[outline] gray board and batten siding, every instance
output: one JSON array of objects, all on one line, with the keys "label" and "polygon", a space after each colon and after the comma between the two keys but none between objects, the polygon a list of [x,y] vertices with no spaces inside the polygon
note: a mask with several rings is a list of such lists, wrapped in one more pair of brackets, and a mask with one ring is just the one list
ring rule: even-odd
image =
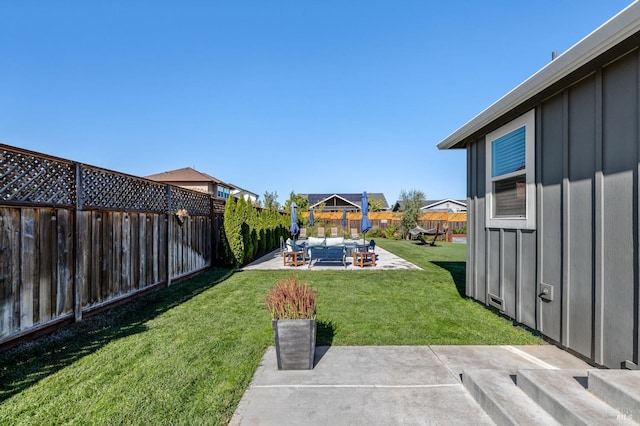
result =
[{"label": "gray board and batten siding", "polygon": [[[640,30],[640,5],[636,2],[566,53],[575,66],[562,76],[548,79],[546,86],[540,84],[547,69],[542,70],[439,144],[440,148],[463,148],[467,149],[468,191],[468,234],[466,295],[501,310],[508,316],[598,364],[613,368],[636,368],[640,349],[640,261],[639,257],[640,229]],[[486,216],[487,188],[486,135],[530,110],[535,110],[535,227],[528,229],[492,227]],[[588,52],[594,37],[611,39],[615,36],[621,38],[594,57],[587,58],[581,51]],[[572,54],[574,48],[585,60],[580,65]],[[541,292],[546,288],[554,293],[551,300]],[[539,87],[526,93],[535,82]]]}]

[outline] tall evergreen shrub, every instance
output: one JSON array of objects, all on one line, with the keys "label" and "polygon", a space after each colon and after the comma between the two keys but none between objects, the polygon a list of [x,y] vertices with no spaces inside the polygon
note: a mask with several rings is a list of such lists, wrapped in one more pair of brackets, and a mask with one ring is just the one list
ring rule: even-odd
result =
[{"label": "tall evergreen shrub", "polygon": [[242,219],[238,216],[237,203],[233,197],[230,197],[225,204],[224,221],[224,227],[227,243],[230,250],[230,266],[237,267],[242,264],[244,257],[244,246],[242,232]]}]

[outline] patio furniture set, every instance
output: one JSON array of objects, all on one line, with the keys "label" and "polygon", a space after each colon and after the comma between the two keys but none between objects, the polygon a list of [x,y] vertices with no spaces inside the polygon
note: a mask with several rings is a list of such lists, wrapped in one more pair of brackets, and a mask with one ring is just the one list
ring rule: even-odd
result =
[{"label": "patio furniture set", "polygon": [[308,262],[309,269],[314,264],[318,262],[341,262],[346,269],[346,257],[353,257],[353,264],[362,268],[366,266],[376,266],[375,241],[371,240],[363,245],[356,242],[345,241],[343,237],[309,237],[307,241],[298,243],[289,239],[284,243],[282,248],[283,264],[286,266],[301,266]]}]

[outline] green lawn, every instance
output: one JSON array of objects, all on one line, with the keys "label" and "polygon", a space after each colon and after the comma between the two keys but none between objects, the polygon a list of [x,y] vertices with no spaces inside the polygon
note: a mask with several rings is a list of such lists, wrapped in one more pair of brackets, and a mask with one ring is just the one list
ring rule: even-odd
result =
[{"label": "green lawn", "polygon": [[380,240],[379,245],[422,267],[425,271],[249,271],[233,273],[225,270],[212,270],[189,280],[150,294],[133,302],[68,327],[52,336],[0,354],[0,424],[189,424],[224,424],[229,421],[265,350],[272,342],[271,322],[263,301],[268,289],[278,278],[295,273],[318,291],[318,345],[533,344],[541,344],[542,340],[521,329],[482,306],[463,297],[465,270],[465,245],[438,243],[438,247],[420,246],[408,242]]}]

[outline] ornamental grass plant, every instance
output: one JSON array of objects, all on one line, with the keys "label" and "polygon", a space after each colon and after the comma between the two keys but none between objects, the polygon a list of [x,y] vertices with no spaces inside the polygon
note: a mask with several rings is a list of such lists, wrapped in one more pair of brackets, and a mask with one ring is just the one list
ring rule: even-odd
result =
[{"label": "ornamental grass plant", "polygon": [[273,319],[311,319],[315,317],[316,313],[316,293],[307,284],[301,283],[296,276],[281,279],[272,286],[269,291],[265,301],[267,307]]}]

